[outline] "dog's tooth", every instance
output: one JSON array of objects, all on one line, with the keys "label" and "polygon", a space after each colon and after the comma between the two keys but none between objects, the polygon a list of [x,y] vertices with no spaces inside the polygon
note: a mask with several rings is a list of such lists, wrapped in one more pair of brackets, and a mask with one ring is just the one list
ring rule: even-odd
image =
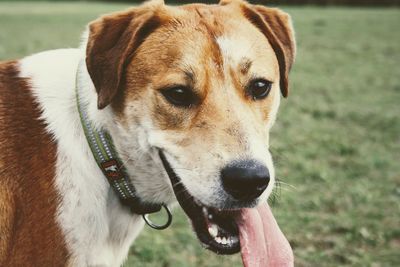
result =
[{"label": "dog's tooth", "polygon": [[237,243],[239,240],[237,236],[233,236],[229,239],[233,242],[231,243]]},{"label": "dog's tooth", "polygon": [[222,237],[222,242],[221,243],[225,245],[227,244],[227,239],[224,237]]},{"label": "dog's tooth", "polygon": [[221,243],[222,241],[221,237],[218,237],[218,235],[215,239],[217,243]]},{"label": "dog's tooth", "polygon": [[213,219],[213,215],[212,214],[208,214],[208,219],[211,220]]},{"label": "dog's tooth", "polygon": [[218,228],[217,225],[213,224],[211,224],[208,228],[208,230],[211,236],[213,237],[217,237],[218,232]]}]

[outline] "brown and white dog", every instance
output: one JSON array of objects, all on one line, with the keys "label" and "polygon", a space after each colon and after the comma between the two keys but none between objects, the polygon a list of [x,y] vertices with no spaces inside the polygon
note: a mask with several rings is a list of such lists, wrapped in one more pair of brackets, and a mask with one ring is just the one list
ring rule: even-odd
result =
[{"label": "brown and white dog", "polygon": [[[294,35],[289,15],[277,9],[253,5],[240,1],[223,1],[217,5],[196,4],[172,7],[158,1],[102,17],[90,24],[81,48],[47,51],[16,61],[0,62],[0,266],[120,266],[126,257],[130,246],[144,225],[142,218],[122,205],[95,162],[82,129],[76,102],[76,75],[81,81],[82,99],[87,103],[90,120],[98,127],[106,129],[111,135],[140,198],[147,202],[171,204],[178,199],[194,226],[194,230],[204,246],[222,255],[237,252],[241,249],[245,266],[293,266],[293,256],[289,245],[276,223],[266,203],[274,184],[274,168],[269,150],[269,133],[277,114],[281,91],[284,97],[288,94],[288,73],[295,57]],[[165,158],[186,192],[175,195],[170,180],[158,154],[159,149],[163,151]],[[199,220],[206,223],[204,228],[195,223]],[[191,212],[186,206],[195,207]]]}]

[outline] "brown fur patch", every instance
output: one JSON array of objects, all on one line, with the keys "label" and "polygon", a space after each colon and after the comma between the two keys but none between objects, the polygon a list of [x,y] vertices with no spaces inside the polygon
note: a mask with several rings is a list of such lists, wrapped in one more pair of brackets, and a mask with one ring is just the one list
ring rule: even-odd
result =
[{"label": "brown fur patch", "polygon": [[130,61],[135,51],[149,34],[161,24],[160,19],[153,13],[151,9],[143,8],[137,8],[103,17],[91,23],[89,27],[90,31],[87,48],[87,55],[86,60],[88,71],[95,86],[98,96],[98,107],[101,109],[109,105],[118,92],[121,86],[121,81],[123,80],[126,66]]},{"label": "brown fur patch", "polygon": [[199,22],[206,30],[208,40],[207,44],[208,44],[205,57],[207,59],[212,59],[214,63],[217,68],[219,74],[222,75],[223,60],[221,52],[218,45],[216,41],[217,37],[222,34],[222,30],[216,18],[214,13],[212,12],[208,6],[199,6],[195,9],[199,17]]},{"label": "brown fur patch", "polygon": [[[4,181],[0,180],[0,266],[6,266],[6,260],[14,233],[14,224],[16,215],[16,211],[15,202],[11,192],[15,191],[15,188],[5,183]],[[5,168],[1,165],[1,169]]]},{"label": "brown fur patch", "polygon": [[41,112],[30,91],[29,81],[18,77],[18,69],[17,62],[1,62],[0,67],[0,152],[0,253],[0,266],[64,266],[69,258],[61,231],[56,221],[56,209],[59,202],[54,183],[55,175],[56,147],[55,143],[45,129],[45,123],[39,119]]}]

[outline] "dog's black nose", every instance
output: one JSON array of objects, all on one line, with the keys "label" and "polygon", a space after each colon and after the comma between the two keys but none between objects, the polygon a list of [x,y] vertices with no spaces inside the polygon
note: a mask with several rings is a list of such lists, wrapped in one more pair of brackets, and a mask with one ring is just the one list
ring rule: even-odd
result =
[{"label": "dog's black nose", "polygon": [[252,160],[245,160],[241,161],[236,161],[222,169],[221,174],[222,183],[225,190],[237,200],[245,201],[249,201],[254,199],[260,196],[268,186],[270,180],[270,176],[267,167],[260,163],[256,161]]}]

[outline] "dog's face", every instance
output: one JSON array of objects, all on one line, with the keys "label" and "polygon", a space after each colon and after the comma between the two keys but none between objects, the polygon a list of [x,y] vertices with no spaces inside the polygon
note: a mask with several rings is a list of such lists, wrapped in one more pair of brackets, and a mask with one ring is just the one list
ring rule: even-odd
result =
[{"label": "dog's face", "polygon": [[[117,127],[112,131],[128,165],[149,165],[145,162],[130,162],[129,157],[136,158],[134,154],[151,154],[158,162],[157,166],[159,173],[165,173],[164,168],[170,169],[169,175],[174,177],[173,183],[179,184],[184,193],[175,191],[177,198],[189,216],[196,216],[194,209],[203,207],[222,210],[256,206],[260,201],[265,201],[274,186],[274,169],[269,149],[269,131],[275,120],[280,100],[280,91],[287,95],[287,73],[294,56],[293,35],[288,18],[283,12],[239,2],[211,6],[193,5],[173,8],[154,3],[125,12],[108,16],[92,24],[88,45],[88,69],[99,95],[99,108],[110,105],[115,115]],[[164,179],[150,171],[148,177],[134,177],[134,184],[147,200],[169,201],[169,197],[163,200],[158,191],[168,192],[173,197],[170,179]],[[214,251],[230,253],[234,250],[219,248]],[[271,24],[281,24],[278,31],[268,24],[268,18]],[[184,207],[187,201],[193,202],[191,207]],[[140,186],[155,190],[141,190]],[[157,157],[160,152],[163,165]]]},{"label": "dog's face", "polygon": [[[221,177],[222,170],[236,162],[247,161],[264,166],[269,170],[270,179],[268,188],[263,195],[266,196],[272,187],[274,174],[272,162],[268,149],[268,131],[275,117],[279,102],[279,68],[275,53],[265,37],[245,18],[238,18],[227,13],[214,17],[216,25],[209,25],[199,16],[193,16],[190,11],[179,19],[180,27],[172,24],[159,28],[145,40],[128,66],[126,74],[127,82],[120,115],[125,129],[129,131],[131,123],[136,122],[145,128],[148,145],[163,150],[174,170],[191,195],[206,205],[221,208],[226,207],[237,208],[248,204],[234,198],[224,190]],[[138,78],[145,74],[146,81],[138,82]],[[132,128],[132,137],[136,134]]]}]

